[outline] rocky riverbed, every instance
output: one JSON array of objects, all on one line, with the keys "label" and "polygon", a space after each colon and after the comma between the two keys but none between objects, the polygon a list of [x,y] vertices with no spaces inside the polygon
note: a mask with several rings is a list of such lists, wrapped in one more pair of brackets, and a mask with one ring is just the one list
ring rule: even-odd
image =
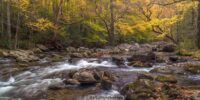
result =
[{"label": "rocky riverbed", "polygon": [[79,48],[69,47],[61,51],[55,51],[53,52],[44,46],[39,45],[38,47],[31,50],[22,50],[8,51],[2,50],[0,54],[0,100],[49,100],[102,100],[102,98],[105,100],[175,100],[200,100],[200,61],[188,55],[181,55],[176,54],[174,45],[163,42],[152,42],[154,43],[137,44],[139,43],[127,44],[122,44],[114,47],[96,48],[89,48],[81,47]]}]

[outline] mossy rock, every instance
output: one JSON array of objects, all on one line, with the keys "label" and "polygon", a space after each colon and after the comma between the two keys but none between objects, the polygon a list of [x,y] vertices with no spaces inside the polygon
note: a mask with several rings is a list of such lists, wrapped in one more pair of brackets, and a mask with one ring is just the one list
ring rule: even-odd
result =
[{"label": "mossy rock", "polygon": [[180,89],[175,85],[170,85],[166,84],[161,87],[161,92],[164,94],[162,96],[166,98],[168,99],[166,100],[175,100],[176,98],[176,100],[180,97],[181,97]]},{"label": "mossy rock", "polygon": [[187,64],[185,68],[185,72],[186,71],[192,74],[200,74],[200,63],[193,64],[191,63],[192,64]]},{"label": "mossy rock", "polygon": [[168,74],[173,74],[173,71],[170,69],[166,67],[157,67],[159,68],[155,68],[150,71],[151,73],[155,73]]},{"label": "mossy rock", "polygon": [[175,76],[173,75],[159,75],[157,76],[156,76],[155,80],[162,82],[175,83],[177,83],[177,80]]},{"label": "mossy rock", "polygon": [[133,61],[128,64],[129,66],[138,67],[152,67],[152,64],[148,62],[137,61]]},{"label": "mossy rock", "polygon": [[126,100],[145,100],[149,98],[156,98],[155,93],[155,87],[153,81],[145,79],[139,79],[134,82],[127,85],[123,88],[121,92],[122,92],[122,94],[126,95]]},{"label": "mossy rock", "polygon": [[153,74],[146,72],[142,72],[144,73],[140,73],[138,76],[138,79],[145,79],[154,80],[155,76]]},{"label": "mossy rock", "polygon": [[57,55],[52,55],[54,56],[50,59],[54,62],[55,62],[59,61],[63,59],[63,56]]}]

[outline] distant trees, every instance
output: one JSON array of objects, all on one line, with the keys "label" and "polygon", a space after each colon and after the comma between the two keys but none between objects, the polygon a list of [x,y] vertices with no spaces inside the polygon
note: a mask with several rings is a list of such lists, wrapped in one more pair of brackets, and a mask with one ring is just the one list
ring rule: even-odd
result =
[{"label": "distant trees", "polygon": [[[136,41],[141,42],[159,40],[167,39],[175,43],[182,42],[183,38],[187,38],[182,31],[182,26],[184,26],[184,20],[188,12],[193,8],[193,19],[197,18],[196,14],[197,8],[195,8],[197,4],[196,2],[192,4],[190,0],[1,0],[0,6],[1,10],[0,23],[1,28],[0,45],[2,47],[7,47],[12,49],[33,47],[37,44],[44,44],[53,46],[62,45],[103,45],[108,44],[113,45],[117,43],[123,42]],[[197,44],[200,44],[200,39],[195,36],[193,37],[197,39]],[[198,35],[196,35],[200,37],[200,32],[197,31]],[[198,28],[200,25],[200,21],[199,21]]]}]

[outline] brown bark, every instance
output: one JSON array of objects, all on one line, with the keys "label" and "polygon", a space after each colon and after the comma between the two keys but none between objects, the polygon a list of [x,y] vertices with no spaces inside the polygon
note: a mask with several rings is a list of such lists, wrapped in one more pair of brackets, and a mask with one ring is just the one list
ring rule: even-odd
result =
[{"label": "brown bark", "polygon": [[11,14],[10,10],[11,6],[10,4],[10,0],[8,0],[7,5],[7,30],[8,42],[8,46],[10,50],[11,48],[11,19],[10,18]]},{"label": "brown bark", "polygon": [[20,19],[20,11],[18,11],[17,18],[17,22],[16,29],[15,36],[14,49],[17,49],[18,41],[18,35],[19,31]]},{"label": "brown bark", "polygon": [[[59,19],[62,9],[63,0],[60,0],[59,4],[54,4],[53,7],[54,5],[53,9],[54,7],[55,19],[55,25],[58,26],[58,23]],[[56,40],[57,36],[58,33],[56,32],[54,32],[53,40]]]},{"label": "brown bark", "polygon": [[[4,31],[4,13],[1,13],[1,33],[2,31],[1,37],[3,37]],[[3,2],[3,0],[1,0],[1,11],[3,12],[4,7]]]},{"label": "brown bark", "polygon": [[198,5],[198,13],[197,26],[197,46],[199,50],[200,48],[200,2]]},{"label": "brown bark", "polygon": [[115,24],[114,13],[114,7],[113,9],[114,5],[113,0],[110,0],[110,26],[109,35],[109,39],[110,45],[113,45],[114,43],[114,37],[115,39],[114,35],[115,27],[114,28]]}]

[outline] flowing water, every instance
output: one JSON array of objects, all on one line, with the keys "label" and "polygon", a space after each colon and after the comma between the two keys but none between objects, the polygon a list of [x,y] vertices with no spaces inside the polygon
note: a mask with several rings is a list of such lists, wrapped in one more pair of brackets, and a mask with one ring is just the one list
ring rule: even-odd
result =
[{"label": "flowing water", "polygon": [[[82,68],[105,68],[118,71],[126,72],[130,72],[132,73],[140,71],[144,71],[148,72],[154,68],[158,67],[162,67],[165,65],[163,64],[156,64],[151,68],[135,68],[127,65],[128,61],[125,61],[126,68],[120,68],[114,63],[113,63],[111,59],[81,59],[74,62],[64,61],[47,66],[32,66],[30,69],[22,71],[19,73],[15,75],[10,74],[10,78],[7,79],[7,81],[0,79],[0,100],[1,100],[1,98],[5,99],[10,98],[15,98],[15,99],[19,98],[24,98],[35,97],[40,98],[40,96],[38,95],[45,94],[49,86],[57,84],[62,84],[63,80],[64,79],[56,75],[56,73],[60,73],[65,71],[81,69]],[[84,98],[93,97],[91,96],[100,97],[117,97],[121,100],[122,96],[120,94],[117,90],[118,89],[112,89],[114,90],[104,91],[100,91],[99,93],[87,96]],[[1,66],[2,65],[9,64],[11,61],[8,59],[0,59]],[[189,76],[187,77],[191,77],[194,79],[200,80],[200,76]],[[38,63],[44,63],[47,62],[42,60],[42,61]],[[115,98],[115,100],[119,100],[117,99]]]}]

